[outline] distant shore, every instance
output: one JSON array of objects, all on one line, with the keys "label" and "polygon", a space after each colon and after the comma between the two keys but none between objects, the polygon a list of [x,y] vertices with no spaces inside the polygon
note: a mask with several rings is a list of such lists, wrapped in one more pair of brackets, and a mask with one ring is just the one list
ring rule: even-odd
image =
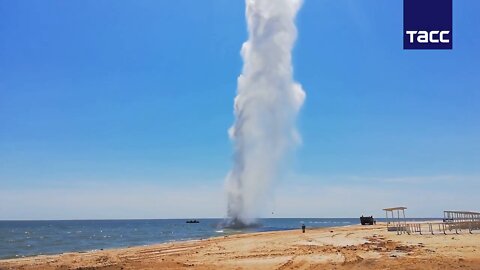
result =
[{"label": "distant shore", "polygon": [[168,269],[341,269],[480,269],[480,233],[469,234],[405,235],[397,235],[393,232],[387,232],[384,223],[373,226],[364,226],[358,225],[339,227],[312,229],[307,228],[306,234],[298,230],[251,233],[209,238],[204,240],[177,242],[146,246],[78,253],[68,253],[57,255],[46,255],[17,259],[0,260],[0,269]]}]

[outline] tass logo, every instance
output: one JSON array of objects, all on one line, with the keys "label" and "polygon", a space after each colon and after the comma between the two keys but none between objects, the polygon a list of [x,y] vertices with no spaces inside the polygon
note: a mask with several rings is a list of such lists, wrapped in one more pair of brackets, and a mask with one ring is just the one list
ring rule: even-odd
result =
[{"label": "tass logo", "polygon": [[415,42],[422,43],[450,43],[450,39],[449,37],[450,31],[429,31],[431,32],[425,31],[406,31],[406,34],[409,35],[409,43],[411,44]]},{"label": "tass logo", "polygon": [[404,0],[404,49],[452,49],[452,0]]}]

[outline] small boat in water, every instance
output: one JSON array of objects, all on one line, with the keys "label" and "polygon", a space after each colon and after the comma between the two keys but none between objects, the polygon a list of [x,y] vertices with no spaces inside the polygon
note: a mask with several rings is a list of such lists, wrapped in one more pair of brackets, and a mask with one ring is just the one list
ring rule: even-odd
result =
[{"label": "small boat in water", "polygon": [[190,224],[193,223],[201,223],[197,220],[196,219],[192,220],[188,220],[185,222]]}]

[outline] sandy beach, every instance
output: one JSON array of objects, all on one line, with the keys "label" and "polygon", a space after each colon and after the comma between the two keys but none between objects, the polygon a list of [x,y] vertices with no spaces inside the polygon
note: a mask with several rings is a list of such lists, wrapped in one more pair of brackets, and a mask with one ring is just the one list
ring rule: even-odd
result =
[{"label": "sandy beach", "polygon": [[358,269],[480,269],[480,234],[469,234],[465,232],[460,234],[412,235],[398,235],[392,232],[387,232],[384,225],[368,226],[354,226],[314,229],[310,229],[304,234],[299,230],[244,234],[213,238],[196,241],[181,242],[81,253],[67,253],[58,255],[33,257],[0,261],[0,269]]}]

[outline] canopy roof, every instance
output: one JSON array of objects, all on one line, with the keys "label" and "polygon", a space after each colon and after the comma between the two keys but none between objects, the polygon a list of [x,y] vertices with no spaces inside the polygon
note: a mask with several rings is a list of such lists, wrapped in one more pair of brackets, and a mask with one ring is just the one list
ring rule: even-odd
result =
[{"label": "canopy roof", "polygon": [[404,210],[408,208],[406,207],[393,207],[391,208],[386,208],[382,210],[387,211],[391,211],[400,210]]},{"label": "canopy roof", "polygon": [[480,212],[464,211],[453,211],[449,210],[447,211],[443,211],[446,213],[451,213],[466,214],[476,214],[474,215],[480,214]]}]

